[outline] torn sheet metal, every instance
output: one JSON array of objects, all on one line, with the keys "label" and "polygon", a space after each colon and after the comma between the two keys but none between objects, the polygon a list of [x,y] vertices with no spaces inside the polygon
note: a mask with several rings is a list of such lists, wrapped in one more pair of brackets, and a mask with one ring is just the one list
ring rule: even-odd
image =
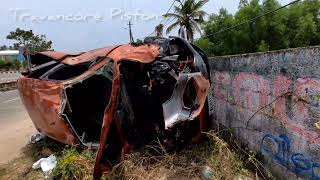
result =
[{"label": "torn sheet metal", "polygon": [[94,178],[98,179],[109,171],[131,148],[145,145],[157,139],[164,143],[164,147],[181,146],[197,142],[207,127],[207,97],[210,85],[209,80],[209,72],[207,59],[202,51],[181,38],[146,38],[143,44],[128,44],[99,49],[77,54],[69,54],[57,52],[45,52],[39,53],[32,57],[32,71],[25,74],[18,82],[18,88],[23,102],[37,130],[49,137],[66,144],[77,144],[98,149],[94,171]]},{"label": "torn sheet metal", "polygon": [[[165,124],[165,128],[167,129],[171,128],[175,125],[184,121],[188,121],[193,120],[198,117],[202,110],[206,100],[209,89],[209,83],[203,76],[200,72],[195,73],[181,73],[177,79],[177,84],[173,92],[172,97],[168,101],[163,104],[163,108]],[[192,106],[188,107],[184,101],[184,94],[187,89],[187,86],[190,81],[196,88],[196,95],[193,103],[192,101]]]}]

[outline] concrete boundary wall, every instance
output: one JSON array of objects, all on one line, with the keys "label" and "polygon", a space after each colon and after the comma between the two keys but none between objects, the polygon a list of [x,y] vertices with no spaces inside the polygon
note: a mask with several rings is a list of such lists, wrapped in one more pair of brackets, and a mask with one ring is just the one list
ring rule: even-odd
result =
[{"label": "concrete boundary wall", "polygon": [[225,127],[233,130],[238,138],[251,149],[262,154],[265,166],[270,169],[273,174],[280,179],[320,179],[320,47],[312,47],[308,48],[301,48],[261,53],[238,55],[232,56],[214,57],[210,58],[210,64],[212,83],[212,90],[209,98],[210,114],[212,121]]}]

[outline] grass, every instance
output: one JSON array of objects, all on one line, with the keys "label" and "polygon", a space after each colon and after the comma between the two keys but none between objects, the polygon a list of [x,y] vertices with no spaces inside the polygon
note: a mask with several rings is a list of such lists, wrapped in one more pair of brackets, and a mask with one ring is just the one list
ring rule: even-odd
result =
[{"label": "grass", "polygon": [[[207,133],[208,140],[180,151],[168,152],[160,145],[156,146],[146,146],[125,156],[124,160],[113,168],[108,177],[102,179],[144,180],[159,179],[202,179],[206,177],[212,179],[258,179],[256,174],[246,168],[250,163],[254,168],[258,168],[256,159],[253,153],[240,153],[232,148],[215,133]],[[34,162],[43,157],[47,157],[53,153],[58,157],[57,165],[51,174],[52,178],[65,180],[74,179],[82,179],[87,180],[92,179],[93,168],[95,159],[95,152],[87,150],[80,149],[76,147],[65,146],[48,139],[37,143],[28,145],[23,149],[24,156],[11,162],[5,166],[0,166],[0,179],[44,179],[41,170],[32,170],[31,167]],[[258,170],[254,169],[254,172]]]},{"label": "grass", "polygon": [[58,159],[57,165],[55,169],[53,170],[52,175],[56,178],[64,180],[72,179],[91,180],[93,176],[93,167],[95,160],[93,151],[85,150],[81,152],[80,152],[74,147],[70,147],[72,148],[67,148],[63,150],[62,154]]},{"label": "grass", "polygon": [[49,138],[45,138],[45,139],[34,144],[30,143],[25,146],[22,150],[23,154],[28,157],[29,157],[34,161],[36,161],[40,159],[41,158],[51,156],[49,155],[54,154],[58,156],[61,155],[61,154],[66,147],[65,145],[53,140]]},{"label": "grass", "polygon": [[127,155],[124,161],[114,168],[107,179],[127,179],[138,180],[161,179],[201,179],[208,176],[211,179],[233,179],[237,177],[246,177],[250,175],[252,176],[243,164],[244,159],[229,148],[229,146],[215,134],[212,133],[208,134],[209,140],[198,145],[193,146],[191,149],[178,152],[168,153],[161,146],[157,147],[145,147],[142,151]]}]

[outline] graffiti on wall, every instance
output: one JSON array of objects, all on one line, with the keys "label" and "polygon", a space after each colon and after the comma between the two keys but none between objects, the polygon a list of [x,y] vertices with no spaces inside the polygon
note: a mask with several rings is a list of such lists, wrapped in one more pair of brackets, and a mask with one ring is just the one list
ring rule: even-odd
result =
[{"label": "graffiti on wall", "polygon": [[286,135],[282,134],[277,137],[271,134],[267,134],[262,138],[261,147],[261,151],[263,155],[270,157],[275,161],[288,169],[296,174],[306,178],[317,180],[320,180],[320,163],[314,162],[306,155],[302,153],[291,152],[291,147],[292,145],[290,140]]},{"label": "graffiti on wall", "polygon": [[[300,78],[294,81],[285,76],[281,75],[275,76],[269,79],[266,79],[262,76],[251,73],[242,72],[232,77],[229,72],[213,72],[213,89],[214,97],[222,100],[226,103],[233,104],[237,106],[254,112],[260,109],[260,113],[271,114],[273,118],[279,120],[284,127],[299,136],[305,139],[309,143],[314,144],[312,143],[320,144],[320,135],[313,123],[320,121],[320,80],[309,78]],[[294,92],[295,96],[282,96],[290,91]],[[269,105],[270,102],[272,102],[268,108],[262,108]]]}]

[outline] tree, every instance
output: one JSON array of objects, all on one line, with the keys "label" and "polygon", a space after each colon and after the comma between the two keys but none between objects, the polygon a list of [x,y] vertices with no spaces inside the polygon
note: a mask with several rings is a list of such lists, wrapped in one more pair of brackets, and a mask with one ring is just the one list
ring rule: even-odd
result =
[{"label": "tree", "polygon": [[0,50],[7,50],[9,48],[5,45],[4,45],[0,47]]},{"label": "tree", "polygon": [[[245,0],[240,0],[239,8],[237,12],[233,15],[222,8],[219,13],[210,15],[209,20],[203,24],[204,35],[202,39],[207,39],[211,44],[208,52],[215,55],[239,54],[243,53],[262,52],[272,50],[284,49],[290,47],[312,46],[320,44],[320,0],[304,0],[275,12],[262,17],[262,15],[281,7],[280,3],[276,0],[252,0],[249,2]],[[257,18],[251,21],[247,21],[254,18]]]},{"label": "tree", "polygon": [[2,45],[4,46],[0,46],[0,50],[14,50],[14,47],[10,46]]},{"label": "tree", "polygon": [[289,7],[287,11],[287,19],[288,19],[286,24],[287,28],[286,34],[288,35],[289,43],[289,47],[310,46],[319,45],[320,43],[320,1],[318,0],[306,0]]},{"label": "tree", "polygon": [[52,41],[47,41],[45,35],[35,35],[32,30],[28,30],[28,31],[17,28],[15,31],[10,32],[8,36],[7,35],[7,39],[16,41],[13,45],[15,49],[19,49],[20,46],[23,45],[29,48],[31,54],[34,54],[38,52],[45,51],[50,49],[52,44]]},{"label": "tree", "polygon": [[240,0],[239,5],[239,9],[244,7],[248,5],[249,4],[247,0]]},{"label": "tree", "polygon": [[[262,19],[256,20],[242,25],[233,30],[234,34],[232,36],[234,37],[233,52],[234,53],[242,53],[255,52],[257,51],[257,47],[263,39],[263,34],[265,30],[265,26],[266,22],[263,18]],[[260,0],[252,0],[248,5],[243,7],[238,10],[234,16],[234,23],[233,25],[241,24],[241,23],[246,21],[249,19],[255,18],[263,13],[263,7],[260,6],[259,1]]]},{"label": "tree", "polygon": [[214,46],[214,44],[207,39],[205,38],[201,38],[199,39],[194,41],[193,44],[194,44],[203,50],[206,54],[206,55],[211,56],[215,55],[214,54],[213,52]]},{"label": "tree", "polygon": [[292,44],[297,47],[300,46],[308,46],[313,44],[312,41],[314,41],[314,37],[317,37],[318,35],[316,23],[313,19],[313,18],[312,14],[307,14],[307,15],[300,17],[298,21],[298,27],[297,32],[293,40]]},{"label": "tree", "polygon": [[156,37],[162,37],[163,35],[163,31],[164,25],[162,24],[160,24],[155,27]]},{"label": "tree", "polygon": [[[263,17],[263,22],[264,20],[265,25],[263,28],[264,30],[262,34],[262,40],[264,40],[268,46],[270,46],[273,50],[280,49],[288,48],[289,40],[286,31],[287,26],[286,25],[286,12],[285,10],[283,11],[279,11],[273,14],[268,15]],[[266,13],[281,7],[280,3],[275,0],[264,0],[262,6],[263,13]]]},{"label": "tree", "polygon": [[270,48],[268,44],[263,40],[262,40],[260,44],[258,46],[258,50],[256,51],[260,52],[264,52],[269,51]]},{"label": "tree", "polygon": [[234,40],[234,36],[235,32],[233,30],[222,32],[224,33],[216,33],[227,27],[230,27],[234,25],[234,18],[231,13],[230,15],[225,8],[221,8],[219,12],[219,14],[212,14],[209,18],[209,19],[204,25],[204,32],[205,38],[209,40],[213,45],[212,46],[212,51],[211,49],[212,54],[216,55],[233,54],[234,50],[233,51],[233,47],[235,44]]},{"label": "tree", "polygon": [[174,7],[175,11],[174,13],[168,13],[163,15],[164,17],[169,19],[172,18],[174,19],[174,22],[167,28],[166,33],[170,33],[173,29],[178,28],[178,33],[180,37],[185,38],[190,41],[193,41],[195,32],[199,32],[201,35],[201,31],[200,24],[205,21],[204,20],[204,16],[206,15],[206,12],[200,9],[209,1],[207,0],[185,0],[183,4],[181,1],[176,1],[180,2],[180,6],[176,6]]}]

